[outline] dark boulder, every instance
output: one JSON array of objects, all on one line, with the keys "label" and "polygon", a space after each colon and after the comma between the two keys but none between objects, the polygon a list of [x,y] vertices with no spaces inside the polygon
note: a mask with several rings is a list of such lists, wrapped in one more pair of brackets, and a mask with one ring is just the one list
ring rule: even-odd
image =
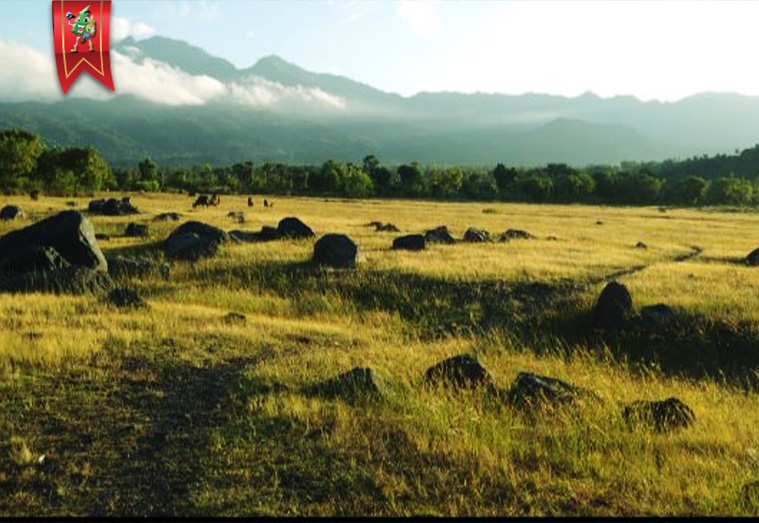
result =
[{"label": "dark boulder", "polygon": [[179,221],[182,216],[180,213],[172,212],[168,212],[166,213],[162,213],[156,216],[153,220],[156,221]]},{"label": "dark boulder", "polygon": [[149,236],[149,232],[148,225],[145,224],[129,223],[125,231],[125,236],[129,237],[133,237],[140,238]]},{"label": "dark boulder", "polygon": [[555,378],[533,374],[528,372],[520,372],[507,395],[508,401],[517,406],[532,406],[554,404],[552,405],[571,403],[579,397],[593,394],[588,391],[581,389],[561,380]]},{"label": "dark boulder", "polygon": [[194,207],[203,206],[210,206],[211,204],[211,197],[207,195],[199,195],[196,200],[193,204],[193,209]]},{"label": "dark boulder", "polygon": [[[84,267],[101,271],[107,271],[107,263],[96,241],[94,230],[90,222],[80,213],[76,211],[64,211],[25,228],[11,232],[0,238],[0,266],[17,252],[36,247],[50,247],[71,265]],[[4,276],[11,276],[16,275],[7,273]]]},{"label": "dark boulder", "polygon": [[280,238],[279,234],[276,228],[268,226],[263,226],[261,230],[257,232],[253,231],[235,230],[229,231],[228,235],[234,241],[242,243],[250,243],[265,242],[277,240]]},{"label": "dark boulder", "polygon": [[278,229],[270,226],[263,226],[259,234],[260,241],[272,241],[280,239],[280,233]]},{"label": "dark boulder", "polygon": [[24,213],[22,209],[17,206],[10,205],[3,207],[0,211],[0,220],[7,221],[18,219],[24,217]]},{"label": "dark boulder", "polygon": [[192,232],[185,232],[175,235],[174,233],[164,244],[164,253],[169,259],[191,261],[197,261],[203,258],[215,256],[219,250],[219,243],[206,237],[202,237]]},{"label": "dark boulder", "polygon": [[490,242],[491,240],[489,232],[481,229],[471,228],[465,232],[463,240],[466,242],[477,243]]},{"label": "dark boulder", "polygon": [[618,282],[612,281],[602,291],[596,303],[593,315],[593,327],[610,330],[618,330],[624,328],[633,315],[633,303],[632,298],[627,288]]},{"label": "dark boulder", "polygon": [[665,330],[673,324],[676,318],[675,312],[668,306],[664,304],[655,304],[657,305],[648,306],[641,308],[639,318],[641,326],[647,331],[658,332]]},{"label": "dark boulder", "polygon": [[27,272],[4,281],[0,285],[0,290],[16,293],[37,292],[46,292],[58,294],[84,294],[88,293],[97,294],[107,291],[112,287],[112,280],[106,272],[99,270],[94,270],[80,266],[72,266],[64,268],[40,272]]},{"label": "dark boulder", "polygon": [[429,368],[426,372],[426,380],[430,383],[440,383],[460,388],[494,387],[493,380],[487,371],[474,356],[464,353],[447,359]]},{"label": "dark boulder", "polygon": [[113,289],[108,293],[107,300],[110,304],[120,308],[143,308],[148,305],[145,301],[135,290],[126,288],[119,287]]},{"label": "dark boulder", "polygon": [[113,198],[105,200],[93,200],[89,202],[88,211],[94,214],[100,214],[110,216],[124,216],[138,214],[140,213],[139,209],[131,204],[130,202]]},{"label": "dark boulder", "polygon": [[515,239],[535,239],[536,237],[528,232],[521,230],[513,229],[509,229],[503,233],[499,237],[499,241],[504,242],[509,241]]},{"label": "dark boulder", "polygon": [[314,231],[298,218],[294,217],[288,217],[281,220],[278,225],[277,230],[280,238],[287,238],[298,239],[314,237],[315,235]]},{"label": "dark boulder", "polygon": [[116,256],[118,257],[108,259],[108,267],[109,273],[113,278],[118,277],[145,276],[152,273],[158,269],[158,263],[148,258],[140,256]]},{"label": "dark boulder", "polygon": [[440,226],[433,229],[426,231],[424,236],[427,243],[431,243],[454,244],[456,241],[450,233],[447,226]]},{"label": "dark boulder", "polygon": [[690,427],[695,420],[695,414],[691,408],[677,398],[672,397],[662,401],[637,401],[624,408],[623,413],[623,418],[629,423],[639,423],[654,429],[659,432],[667,432],[677,429]]},{"label": "dark boulder", "polygon": [[392,249],[397,250],[407,250],[418,251],[426,249],[426,242],[425,237],[420,234],[415,234],[411,235],[407,235],[395,238],[392,245]]},{"label": "dark boulder", "polygon": [[343,234],[326,234],[315,243],[313,253],[313,262],[320,265],[326,265],[335,268],[349,268],[353,267],[357,264],[359,251],[356,243],[350,238]]},{"label": "dark boulder", "polygon": [[636,250],[637,249],[646,250],[648,247],[644,242],[640,241],[635,245]]},{"label": "dark boulder", "polygon": [[200,237],[219,244],[229,241],[229,237],[227,233],[216,227],[197,221],[189,221],[174,229],[165,242],[169,242],[172,238],[183,234],[189,232],[193,233]]},{"label": "dark boulder", "polygon": [[751,266],[759,266],[759,248],[758,248],[753,251],[747,255],[746,259],[746,263]]}]

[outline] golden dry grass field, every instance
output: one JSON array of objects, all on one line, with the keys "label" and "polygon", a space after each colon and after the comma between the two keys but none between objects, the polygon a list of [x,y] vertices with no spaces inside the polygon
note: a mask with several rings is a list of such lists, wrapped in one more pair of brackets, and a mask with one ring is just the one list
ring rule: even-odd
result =
[{"label": "golden dry grass field", "polygon": [[[355,239],[365,260],[352,270],[316,269],[309,265],[313,240],[226,244],[216,257],[195,263],[174,261],[168,281],[159,274],[117,279],[117,284],[136,289],[148,302],[147,309],[121,310],[92,295],[0,294],[0,516],[491,515],[635,516],[640,515],[759,515],[759,402],[755,391],[759,351],[759,269],[740,263],[759,243],[759,214],[677,209],[392,201],[359,201],[273,197],[275,209],[248,208],[243,196],[223,196],[219,207],[193,209],[186,195],[133,194],[132,201],[143,213],[132,217],[89,216],[97,231],[112,236],[99,244],[107,256],[136,253],[163,261],[160,243],[180,222],[153,222],[154,215],[170,211],[226,229],[256,230],[296,215],[318,233],[342,232]],[[460,352],[474,354],[504,390],[522,370],[555,377],[594,391],[602,400],[555,410],[523,411],[478,392],[425,386],[425,369]],[[598,293],[614,276],[631,290],[635,307],[668,303],[689,326],[671,337],[603,333],[591,329],[589,315]],[[407,234],[446,224],[457,239],[471,226],[497,233],[522,228],[538,238],[504,243],[432,245],[424,252],[390,251],[395,233],[375,232],[367,222],[392,222]],[[665,434],[624,423],[620,411],[630,401],[663,399],[674,395],[692,407],[697,419],[691,428]],[[308,393],[309,387],[357,366],[372,368],[382,384],[382,399],[347,400]],[[66,209],[66,199],[12,197],[0,203],[20,205],[28,214],[21,220],[0,223],[0,235]],[[149,224],[149,239],[122,237],[129,222]],[[240,226],[226,216],[229,211],[244,210],[247,222]],[[227,321],[229,312],[244,314],[244,322]]]}]

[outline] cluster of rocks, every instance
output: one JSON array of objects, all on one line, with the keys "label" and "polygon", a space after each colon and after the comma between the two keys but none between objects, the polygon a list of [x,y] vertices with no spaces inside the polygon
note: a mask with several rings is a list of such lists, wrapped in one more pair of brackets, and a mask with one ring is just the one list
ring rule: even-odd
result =
[{"label": "cluster of rocks", "polygon": [[99,214],[109,216],[124,216],[140,214],[140,210],[131,204],[129,196],[121,199],[109,198],[111,199],[99,199],[90,201],[88,207],[88,211],[93,214]]},{"label": "cluster of rocks", "polygon": [[[571,384],[559,379],[527,372],[519,372],[509,389],[499,389],[488,371],[474,356],[464,353],[446,359],[428,368],[425,374],[425,383],[429,385],[439,385],[455,390],[483,390],[494,398],[521,409],[547,409],[570,405],[588,400],[597,402],[602,400],[594,392]],[[691,408],[675,397],[659,401],[637,401],[623,407],[621,414],[624,420],[631,424],[643,426],[662,433],[691,426],[695,420],[695,415]],[[339,397],[351,402],[360,398],[381,398],[383,394],[382,382],[372,368],[356,367],[333,378],[308,386],[304,392],[331,397]]]},{"label": "cluster of rocks", "polygon": [[443,225],[426,231],[424,235],[425,241],[428,243],[453,244],[457,242],[450,233],[448,227]]},{"label": "cluster of rocks", "polygon": [[268,226],[263,226],[260,232],[233,230],[229,234],[235,241],[250,243],[272,241],[284,239],[305,239],[314,237],[315,233],[311,228],[299,219],[295,217],[288,217],[281,220],[276,228]]},{"label": "cluster of rocks", "polygon": [[[433,229],[427,230],[424,235],[418,234],[407,235],[396,238],[393,243],[392,249],[398,249],[418,251],[426,249],[427,244],[433,243],[450,244],[454,244],[456,241],[446,226],[440,226]],[[474,228],[468,228],[463,235],[463,241],[469,243],[482,243],[493,242],[490,233],[486,230]],[[504,242],[516,239],[535,239],[535,236],[523,230],[509,229],[500,235],[498,240]]]},{"label": "cluster of rocks", "polygon": [[616,331],[628,328],[640,327],[649,332],[661,332],[669,328],[675,323],[677,316],[672,308],[664,304],[659,304],[643,307],[637,315],[634,309],[632,296],[626,286],[615,281],[612,281],[606,285],[598,297],[593,310],[592,322],[594,327],[609,331]]},{"label": "cluster of rocks", "polygon": [[0,289],[11,292],[44,292],[67,293],[100,292],[111,288],[112,282],[108,274],[108,265],[97,243],[92,225],[82,214],[76,211],[64,211],[25,228],[13,231],[0,238]]},{"label": "cluster of rocks", "polygon": [[0,220],[9,221],[22,218],[25,216],[24,211],[20,207],[12,205],[4,206],[0,211]]}]

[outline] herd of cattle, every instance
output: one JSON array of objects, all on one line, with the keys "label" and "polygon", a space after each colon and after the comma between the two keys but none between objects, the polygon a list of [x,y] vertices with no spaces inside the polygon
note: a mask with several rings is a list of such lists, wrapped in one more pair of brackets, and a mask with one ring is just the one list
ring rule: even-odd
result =
[{"label": "herd of cattle", "polygon": [[[193,205],[194,208],[200,206],[218,206],[220,203],[220,197],[218,193],[215,193],[211,195],[199,195]],[[266,208],[274,208],[274,203],[264,199],[263,202],[263,206]],[[249,207],[254,207],[254,201],[252,197],[248,197],[247,203]]]}]

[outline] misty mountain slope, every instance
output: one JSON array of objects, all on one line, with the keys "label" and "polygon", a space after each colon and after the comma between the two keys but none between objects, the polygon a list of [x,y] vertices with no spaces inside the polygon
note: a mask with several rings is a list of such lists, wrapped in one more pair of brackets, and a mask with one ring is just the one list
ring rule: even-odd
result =
[{"label": "misty mountain slope", "polygon": [[150,59],[195,76],[204,74],[222,83],[213,96],[200,97],[203,105],[170,106],[156,104],[120,91],[107,102],[70,98],[58,103],[0,103],[0,128],[19,126],[41,133],[50,143],[96,145],[106,158],[113,163],[134,163],[149,155],[161,162],[178,163],[256,161],[322,162],[328,159],[358,161],[369,152],[392,164],[404,162],[537,165],[557,161],[581,166],[590,163],[617,163],[624,160],[653,160],[732,151],[759,143],[759,97],[706,93],[675,102],[641,101],[628,95],[605,99],[588,92],[573,98],[544,94],[422,93],[406,98],[340,76],[311,72],[274,55],[260,59],[251,67],[240,70],[229,62],[188,43],[161,37],[142,40],[125,39],[113,48],[137,64]]}]

